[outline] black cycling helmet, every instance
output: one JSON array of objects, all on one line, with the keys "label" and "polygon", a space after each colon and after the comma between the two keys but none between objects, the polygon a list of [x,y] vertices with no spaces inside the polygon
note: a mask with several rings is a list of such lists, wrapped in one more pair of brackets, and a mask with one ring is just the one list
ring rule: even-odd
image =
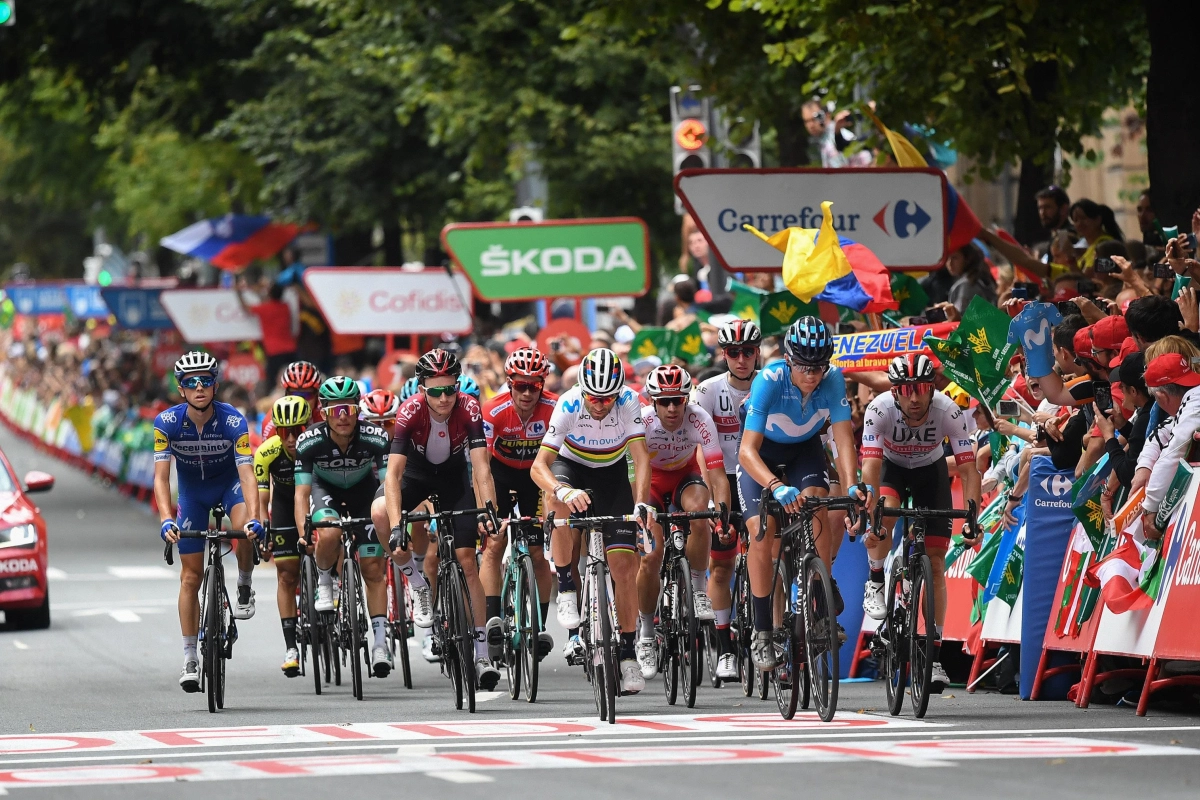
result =
[{"label": "black cycling helmet", "polygon": [[833,336],[827,324],[817,317],[804,316],[790,326],[783,338],[783,349],[788,359],[801,365],[812,366],[826,365],[830,362],[834,349]]},{"label": "black cycling helmet", "polygon": [[461,373],[461,365],[457,357],[452,353],[442,349],[434,349],[422,355],[416,364],[416,376],[422,385],[426,379],[433,377],[446,376],[457,378]]}]

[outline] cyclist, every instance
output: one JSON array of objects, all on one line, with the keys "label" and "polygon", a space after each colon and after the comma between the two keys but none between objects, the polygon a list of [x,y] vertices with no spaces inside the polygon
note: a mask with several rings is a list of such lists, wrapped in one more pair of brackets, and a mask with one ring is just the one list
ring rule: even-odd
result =
[{"label": "cyclist", "polygon": [[[312,417],[310,422],[317,423],[323,421],[319,405],[317,405],[317,393],[323,379],[317,367],[308,361],[297,361],[288,365],[280,375],[280,383],[285,395],[300,397],[308,403]],[[261,434],[264,441],[275,433],[273,420],[269,417],[264,419]]]},{"label": "cyclist", "polygon": [[[650,471],[641,406],[637,393],[625,385],[623,366],[613,351],[600,348],[590,351],[579,364],[579,381],[559,398],[532,469],[533,479],[545,493],[546,508],[561,520],[572,513],[592,512],[600,517],[649,513]],[[636,694],[646,685],[635,651],[637,608],[637,525],[631,522],[607,523],[603,531],[608,564],[611,572],[620,633],[620,667],[622,691]],[[577,588],[572,570],[580,558],[581,533],[564,527],[553,535],[552,546],[558,581],[557,617],[570,636],[564,651],[571,660],[583,652],[577,632],[580,622]],[[631,488],[625,456],[627,450],[634,461],[634,480]]]},{"label": "cyclist", "polygon": [[258,485],[259,509],[270,509],[271,534],[268,543],[277,571],[277,603],[285,641],[285,658],[281,668],[288,678],[300,675],[299,653],[296,638],[296,594],[299,577],[300,552],[298,542],[300,535],[295,525],[294,503],[296,443],[311,419],[311,407],[305,399],[297,396],[283,396],[272,405],[271,418],[275,433],[258,447],[254,455],[254,470]]},{"label": "cyclist", "polygon": [[737,662],[730,635],[732,596],[730,589],[734,559],[739,545],[735,533],[741,522],[737,483],[738,450],[742,435],[740,411],[757,370],[762,335],[757,325],[747,320],[733,320],[722,325],[718,330],[718,346],[724,354],[727,371],[700,383],[695,390],[695,400],[714,420],[722,451],[731,501],[729,527],[722,532],[714,528],[710,549],[708,590],[714,612],[718,651],[717,677],[724,679],[738,679]]},{"label": "cyclist", "polygon": [[404,402],[419,391],[418,382],[418,378],[414,376],[406,381],[403,385],[399,397],[400,401]]},{"label": "cyclist", "polygon": [[[197,640],[199,625],[199,592],[202,582],[204,539],[180,539],[180,530],[202,530],[208,527],[211,509],[221,503],[232,527],[260,539],[266,534],[259,520],[259,509],[246,419],[232,406],[215,400],[219,362],[207,353],[192,350],[178,359],[173,368],[183,402],[160,413],[154,420],[154,495],[160,514],[162,540],[178,544],[181,568],[178,608],[183,639],[184,663],[179,682],[185,692],[199,692],[200,686]],[[253,554],[248,546],[235,548],[238,562],[237,594],[232,615],[237,619],[251,619],[255,609],[252,585]],[[176,462],[179,492],[177,514],[173,516],[170,480],[172,455]]]},{"label": "cyclist", "polygon": [[477,382],[471,376],[464,374],[460,374],[458,378],[458,386],[461,393],[474,397],[477,402],[481,402],[481,391]]},{"label": "cyclist", "polygon": [[[334,610],[333,570],[341,553],[343,531],[337,524],[344,510],[350,517],[369,518],[373,497],[387,467],[389,441],[382,428],[359,420],[360,387],[352,378],[334,375],[321,384],[318,396],[325,420],[306,431],[297,441],[295,475],[295,517],[298,530],[304,532],[306,517],[310,514],[316,540],[314,554],[318,575],[314,606],[319,613]],[[386,644],[386,581],[384,571],[384,558],[389,552],[372,525],[357,548],[374,639],[371,660],[372,673],[377,677],[386,677],[392,667],[392,655]]]},{"label": "cyclist", "polygon": [[[768,519],[769,536],[757,541],[761,494],[765,486],[786,512],[799,512],[802,496],[827,496],[829,490],[828,461],[820,433],[830,425],[838,452],[837,469],[841,485],[851,487],[851,495],[866,500],[857,482],[857,458],[844,379],[839,369],[830,365],[834,345],[832,333],[824,321],[807,315],[794,322],[783,337],[784,358],[768,363],[753,380],[746,406],[745,427],[739,451],[739,495],[750,542],[748,558],[754,613],[755,634],[751,646],[752,659],[759,670],[773,670],[778,658],[772,641],[773,601],[770,591],[779,544],[774,518]],[[822,509],[813,516],[816,553],[831,567],[835,532],[829,530],[828,513]],[[775,465],[785,465],[785,479],[775,476]]]},{"label": "cyclist", "polygon": [[[432,603],[428,584],[422,572],[424,554],[417,556],[411,551],[405,551],[397,549],[392,550],[392,558],[404,575],[412,593],[413,603],[413,622],[416,627],[427,628],[432,626]],[[364,396],[360,408],[360,418],[382,428],[390,441],[393,437],[397,416],[401,402],[390,390],[376,389]],[[390,530],[391,525],[386,506],[385,484],[381,483],[376,492],[371,508],[371,515],[377,530]]]},{"label": "cyclist", "polygon": [[[443,510],[479,508],[496,501],[479,405],[475,398],[460,391],[458,380],[462,368],[456,356],[439,348],[424,354],[416,364],[420,391],[399,407],[385,486],[385,500],[394,538],[400,535],[402,514],[415,509],[436,493]],[[479,536],[487,534],[486,523],[460,517],[454,518],[454,551],[465,575],[476,631],[476,671],[479,688],[490,692],[499,680],[499,671],[490,663],[484,631],[485,616],[484,593],[477,568],[476,549]],[[426,577],[435,593],[438,561],[436,543],[428,543],[425,524],[413,525],[413,552],[427,546]],[[432,639],[427,639],[427,661],[440,656],[432,651]]]},{"label": "cyclist", "polygon": [[[981,481],[966,423],[966,414],[948,395],[934,391],[934,367],[931,359],[921,352],[894,357],[887,372],[893,390],[876,396],[865,410],[862,444],[862,480],[873,493],[868,506],[873,512],[875,503],[872,487],[878,486],[878,495],[888,507],[897,507],[910,498],[914,507],[953,509],[950,480],[943,442],[948,440],[963,485],[963,501],[979,504]],[[934,519],[927,521],[926,548],[933,569],[936,639],[934,646],[931,685],[936,694],[950,684],[940,660],[940,644],[946,612],[945,554],[951,537],[950,519]],[[863,612],[875,619],[883,619],[886,613],[884,582],[885,559],[891,548],[891,530],[886,525],[867,540],[870,574],[865,590]]]},{"label": "cyclist", "polygon": [[[518,509],[523,516],[540,516],[542,512],[541,491],[530,475],[530,471],[548,427],[558,396],[544,390],[545,379],[551,369],[548,361],[535,347],[524,347],[510,354],[503,365],[508,387],[491,398],[483,407],[483,427],[492,461],[491,465],[499,513],[502,518],[510,516],[513,510],[512,491],[516,492]],[[491,657],[496,661],[503,657],[503,635],[501,619],[502,561],[506,544],[506,530],[502,527],[498,536],[489,542],[483,554],[480,578],[486,594],[487,638]],[[545,558],[543,546],[529,546],[541,603],[541,620],[546,621],[552,587],[550,568]],[[544,630],[539,633],[539,656],[544,657],[553,646],[553,638]]]},{"label": "cyclist", "polygon": [[[657,511],[706,511],[713,500],[729,508],[729,483],[725,476],[724,461],[714,422],[706,410],[688,399],[692,390],[692,380],[687,371],[676,365],[665,365],[653,369],[646,378],[645,390],[653,405],[643,411],[647,447],[651,455],[651,503]],[[657,546],[642,559],[637,579],[639,598],[639,637],[636,650],[643,676],[648,679],[657,673],[654,626],[654,615],[661,585],[660,572],[664,551],[662,526],[655,522],[650,524]],[[704,586],[712,534],[708,520],[691,521],[685,552],[691,568],[694,614],[699,621],[714,620],[713,607]]]}]

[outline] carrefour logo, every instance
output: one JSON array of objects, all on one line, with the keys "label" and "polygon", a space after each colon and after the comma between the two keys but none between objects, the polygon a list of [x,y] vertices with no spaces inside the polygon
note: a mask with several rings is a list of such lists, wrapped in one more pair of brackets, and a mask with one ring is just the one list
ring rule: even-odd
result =
[{"label": "carrefour logo", "polygon": [[554,275],[572,273],[586,273],[609,272],[620,269],[637,272],[638,268],[628,248],[623,245],[617,245],[605,252],[601,247],[587,246],[570,248],[560,247],[535,248],[528,250],[507,250],[503,245],[493,244],[480,257],[483,277],[503,277],[525,273]]},{"label": "carrefour logo", "polygon": [[888,203],[877,212],[873,220],[885,234],[902,239],[918,235],[931,221],[930,215],[915,202],[904,200],[898,200]]},{"label": "carrefour logo", "polygon": [[1040,484],[1042,490],[1056,497],[1062,496],[1069,492],[1073,484],[1071,480],[1060,474],[1056,474],[1043,479]]}]

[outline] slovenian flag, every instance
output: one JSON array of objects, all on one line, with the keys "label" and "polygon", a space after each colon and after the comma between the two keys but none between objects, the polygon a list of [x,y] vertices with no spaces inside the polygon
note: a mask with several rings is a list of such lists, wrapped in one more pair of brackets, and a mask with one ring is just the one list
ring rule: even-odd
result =
[{"label": "slovenian flag", "polygon": [[222,269],[239,271],[255,260],[273,257],[297,236],[300,230],[298,225],[273,223],[269,217],[228,214],[223,217],[198,222],[160,240],[161,245],[181,254],[203,259]]}]

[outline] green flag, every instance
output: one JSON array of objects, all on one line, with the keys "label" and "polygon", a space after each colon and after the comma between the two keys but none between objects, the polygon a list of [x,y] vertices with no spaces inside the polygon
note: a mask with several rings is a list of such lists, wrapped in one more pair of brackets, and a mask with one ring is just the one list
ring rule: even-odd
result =
[{"label": "green flag", "polygon": [[971,563],[964,571],[982,586],[986,586],[993,564],[996,558],[1003,532],[997,531],[986,538],[979,552]]},{"label": "green flag", "polygon": [[969,304],[958,327],[953,333],[969,352],[976,369],[985,379],[986,383],[1006,379],[1009,362],[1018,349],[1018,345],[1008,343],[1008,332],[1011,319],[1007,313],[985,300],[982,296],[976,295]]},{"label": "green flag", "polygon": [[636,333],[630,348],[630,360],[651,356],[658,356],[665,364],[672,357],[674,345],[674,332],[666,328],[658,328],[644,327]]},{"label": "green flag", "polygon": [[891,288],[893,297],[899,304],[898,313],[902,316],[911,316],[920,315],[929,304],[929,297],[918,281],[906,273],[900,272],[894,272],[891,278]]},{"label": "green flag", "polygon": [[803,303],[788,290],[767,295],[762,298],[759,315],[761,321],[760,326],[764,337],[778,335],[787,329],[791,324],[802,316],[809,315],[816,316],[818,312],[816,303]]},{"label": "green flag", "polygon": [[1073,513],[1081,524],[1091,543],[1094,550],[1098,550],[1105,536],[1104,527],[1104,517],[1101,502],[1101,497],[1098,491],[1094,496],[1090,497],[1080,505],[1073,508]]},{"label": "green flag", "polygon": [[676,333],[673,339],[672,355],[679,358],[689,365],[707,365],[711,360],[711,355],[703,343],[699,321],[694,321],[683,330]]},{"label": "green flag", "polygon": [[[991,363],[1000,359],[1006,365],[1016,346],[1005,344],[1004,349],[1009,352],[1007,356],[990,348],[996,332],[991,320],[981,320],[978,313],[973,320],[964,319],[945,340],[926,335],[924,342],[942,362],[945,373],[971,395],[991,408],[1010,386],[1011,381],[1003,377],[1003,373],[994,374],[989,371]],[[975,300],[983,301],[977,296],[968,308],[968,314],[977,307]]]},{"label": "green flag", "polygon": [[733,299],[732,305],[729,312],[737,317],[759,323],[759,313],[762,297],[767,293],[737,281],[731,281],[731,292]]},{"label": "green flag", "polygon": [[1001,579],[1000,585],[996,593],[996,597],[1012,607],[1020,591],[1023,575],[1023,563],[1024,559],[1023,546],[1016,544],[1010,555]]}]

